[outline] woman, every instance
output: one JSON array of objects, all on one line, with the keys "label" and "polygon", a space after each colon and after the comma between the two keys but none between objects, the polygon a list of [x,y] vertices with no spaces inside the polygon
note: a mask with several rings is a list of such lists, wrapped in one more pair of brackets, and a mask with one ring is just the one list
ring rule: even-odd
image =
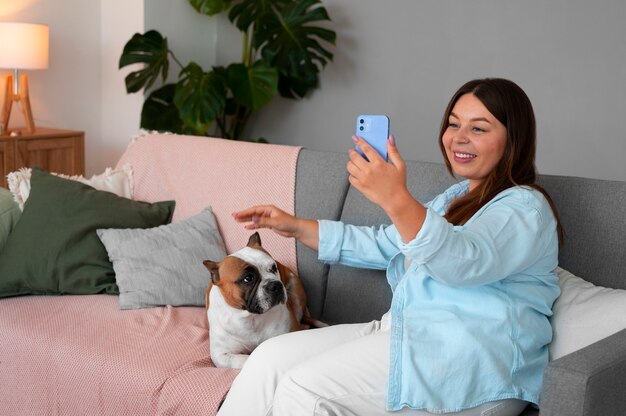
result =
[{"label": "woman", "polygon": [[425,205],[414,199],[407,189],[405,165],[391,136],[388,140],[389,164],[384,161],[362,138],[352,137],[368,159],[351,150],[347,167],[350,184],[385,211],[394,224],[377,228],[346,225],[340,222],[296,218],[272,206],[255,206],[232,215],[248,229],[268,228],[285,237],[293,237],[319,253],[319,260],[365,268],[386,269],[393,296],[390,311],[379,321],[291,333],[268,341],[255,350],[235,381],[219,415],[377,415],[382,414],[423,415],[447,413],[458,415],[519,415],[529,402],[538,403],[552,332],[548,318],[559,290],[555,272],[561,231],[557,213],[547,193],[535,183],[535,119],[529,98],[515,83],[501,78],[469,81],[454,94],[445,112],[439,136],[439,144],[450,173],[465,178]]}]

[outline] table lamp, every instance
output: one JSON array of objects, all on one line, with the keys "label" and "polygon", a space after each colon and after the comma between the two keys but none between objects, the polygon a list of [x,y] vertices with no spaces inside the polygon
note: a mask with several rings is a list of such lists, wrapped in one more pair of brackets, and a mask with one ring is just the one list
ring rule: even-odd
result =
[{"label": "table lamp", "polygon": [[6,78],[6,91],[0,120],[3,133],[7,134],[9,120],[13,103],[19,102],[26,124],[25,131],[30,134],[34,133],[35,129],[29,97],[28,79],[26,75],[19,75],[19,69],[44,69],[48,67],[48,54],[49,32],[48,26],[37,24],[0,22],[0,68],[13,69],[14,73]]}]

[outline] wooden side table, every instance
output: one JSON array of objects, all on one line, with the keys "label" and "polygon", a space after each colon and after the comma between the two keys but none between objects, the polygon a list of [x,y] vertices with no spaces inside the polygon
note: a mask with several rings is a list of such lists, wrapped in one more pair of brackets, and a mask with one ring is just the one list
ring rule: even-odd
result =
[{"label": "wooden side table", "polygon": [[7,187],[6,175],[22,167],[33,167],[38,166],[51,172],[73,175],[84,174],[84,132],[79,131],[39,128],[32,134],[26,134],[19,136],[0,136],[0,186]]}]

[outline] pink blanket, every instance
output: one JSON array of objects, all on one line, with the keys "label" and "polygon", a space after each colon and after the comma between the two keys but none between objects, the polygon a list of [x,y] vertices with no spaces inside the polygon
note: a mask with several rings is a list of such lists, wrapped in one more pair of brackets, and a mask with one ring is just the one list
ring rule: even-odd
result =
[{"label": "pink blanket", "polygon": [[[157,134],[139,137],[127,150],[118,163],[118,167],[130,162],[135,183],[134,198],[150,202],[169,199],[177,200],[173,222],[178,221],[198,213],[207,206],[211,206],[229,254],[245,246],[251,233],[233,220],[230,213],[258,204],[273,204],[288,212],[293,213],[295,204],[295,174],[299,147],[233,141],[213,138]],[[296,267],[295,240],[279,237],[271,231],[260,230],[262,245],[279,261],[292,269]]]},{"label": "pink blanket", "polygon": [[[169,307],[120,311],[117,296],[95,295],[54,297],[37,296],[0,299],[0,415],[213,415],[237,373],[234,369],[215,369],[209,357],[208,329],[204,307]],[[140,136],[127,150],[117,165],[129,163],[133,169],[135,184],[135,199],[150,201],[173,199],[177,200],[174,221],[196,214],[210,204],[215,214],[228,252],[244,247],[251,233],[232,220],[231,212],[259,203],[272,203],[289,212],[294,212],[295,172],[299,147],[244,143],[200,137],[165,135]],[[262,244],[276,259],[295,269],[295,242],[261,230]]]},{"label": "pink blanket", "polygon": [[219,403],[237,374],[236,370],[215,368],[209,357],[208,332],[204,308],[176,308],[170,307],[123,311],[118,309],[116,296],[94,295],[54,297],[36,296],[4,299],[0,300],[0,415],[215,415]]}]

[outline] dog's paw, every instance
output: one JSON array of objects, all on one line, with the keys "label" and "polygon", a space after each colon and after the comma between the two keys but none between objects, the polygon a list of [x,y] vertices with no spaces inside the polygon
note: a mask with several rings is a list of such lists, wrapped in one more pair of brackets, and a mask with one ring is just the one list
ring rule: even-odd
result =
[{"label": "dog's paw", "polygon": [[211,352],[211,359],[216,367],[221,368],[242,368],[246,361],[249,356],[248,354],[216,353]]},{"label": "dog's paw", "polygon": [[307,315],[304,315],[301,320],[300,323],[301,329],[323,328],[329,326],[328,324],[321,321],[315,319]]},{"label": "dog's paw", "polygon": [[234,368],[238,368],[238,369],[242,368],[245,363],[249,357],[249,355],[245,354],[231,354],[229,355],[230,361],[230,365],[227,367]]}]

